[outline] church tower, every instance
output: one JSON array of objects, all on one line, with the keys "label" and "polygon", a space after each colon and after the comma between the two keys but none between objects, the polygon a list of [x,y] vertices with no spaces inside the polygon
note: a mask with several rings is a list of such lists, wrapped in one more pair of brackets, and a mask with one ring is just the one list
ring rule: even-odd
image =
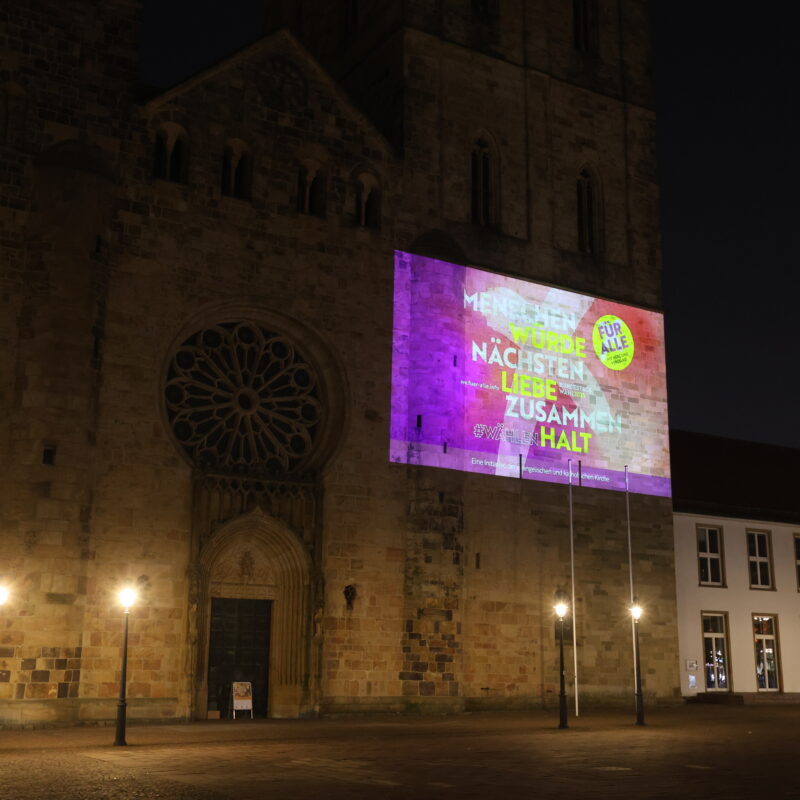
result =
[{"label": "church tower", "polygon": [[[637,314],[660,319],[660,266],[647,4],[644,0],[278,0],[268,4],[265,37],[143,103],[134,95],[139,2],[16,4],[2,61],[0,145],[5,178],[0,199],[0,581],[10,583],[12,595],[0,634],[0,723],[106,720],[113,718],[119,688],[120,613],[113,590],[132,582],[142,601],[131,612],[130,714],[141,719],[224,718],[234,679],[252,682],[256,714],[275,718],[355,711],[455,710],[549,705],[556,687],[553,593],[570,584],[570,533],[575,533],[575,639],[583,695],[589,701],[614,702],[632,697],[625,492],[455,467],[467,447],[438,439],[454,419],[465,419],[468,385],[480,410],[506,400],[499,381],[465,381],[464,362],[502,358],[495,341],[473,341],[459,318],[433,315],[407,327],[429,373],[405,369],[403,333],[416,299],[492,310],[493,299],[425,281],[441,267],[591,302],[627,304]],[[646,694],[665,700],[676,695],[675,590],[670,499],[664,493],[630,493],[632,561],[645,608]],[[626,393],[631,373],[618,374],[624,412],[654,407],[656,419],[641,450],[668,463],[665,398]],[[408,404],[399,456],[394,409],[403,379],[424,409]],[[400,266],[418,260],[421,293],[399,301]],[[662,343],[648,341],[641,351],[663,379]],[[501,436],[503,426],[464,426],[462,439]],[[578,419],[569,391],[553,413]],[[432,435],[434,464],[423,460]]]}]

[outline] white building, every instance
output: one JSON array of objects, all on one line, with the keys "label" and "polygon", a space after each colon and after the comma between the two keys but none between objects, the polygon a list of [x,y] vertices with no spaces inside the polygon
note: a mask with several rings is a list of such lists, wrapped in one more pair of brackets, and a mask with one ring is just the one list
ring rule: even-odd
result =
[{"label": "white building", "polygon": [[[717,694],[741,695],[743,700],[756,700],[756,693],[800,693],[800,517],[796,492],[791,495],[788,475],[797,474],[798,451],[673,432],[674,522],[679,646],[682,695]],[[710,459],[698,455],[715,453]]]}]

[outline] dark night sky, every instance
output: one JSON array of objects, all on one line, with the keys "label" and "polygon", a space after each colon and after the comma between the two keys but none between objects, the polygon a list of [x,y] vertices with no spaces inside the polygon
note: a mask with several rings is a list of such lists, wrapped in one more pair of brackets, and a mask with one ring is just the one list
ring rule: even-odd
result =
[{"label": "dark night sky", "polygon": [[[794,333],[798,261],[796,239],[800,239],[800,185],[796,154],[800,137],[796,81],[800,73],[800,52],[793,37],[800,14],[793,3],[760,4],[757,13],[744,14],[731,5],[683,0],[652,0],[657,98],[670,415],[672,427],[735,438],[800,447],[800,425],[795,420],[800,372],[790,346]],[[168,7],[145,0],[141,76],[144,83],[168,86],[259,37],[266,0],[173,0]]]},{"label": "dark night sky", "polygon": [[796,420],[800,383],[792,343],[796,337],[800,200],[797,157],[800,116],[796,81],[800,75],[800,55],[794,35],[800,12],[794,4],[770,3],[759,5],[756,13],[745,13],[734,4],[654,0],[655,63],[661,179],[664,280],[671,425],[679,428],[800,448],[800,426]]}]

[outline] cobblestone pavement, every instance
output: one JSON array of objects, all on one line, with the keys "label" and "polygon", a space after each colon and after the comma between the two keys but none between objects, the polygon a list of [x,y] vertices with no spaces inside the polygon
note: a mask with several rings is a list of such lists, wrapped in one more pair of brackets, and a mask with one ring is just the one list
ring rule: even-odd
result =
[{"label": "cobblestone pavement", "polygon": [[570,717],[570,730],[557,730],[557,716],[551,712],[466,714],[452,717],[375,717],[312,721],[230,721],[160,726],[129,726],[127,748],[112,747],[114,728],[81,728],[34,731],[0,731],[0,799],[5,800],[127,800],[131,798],[182,800],[261,800],[397,798],[604,798],[740,798],[767,793],[770,798],[800,798],[800,781],[797,777],[800,706],[696,706],[649,712],[646,727],[635,727],[632,713],[588,711],[578,719]]}]

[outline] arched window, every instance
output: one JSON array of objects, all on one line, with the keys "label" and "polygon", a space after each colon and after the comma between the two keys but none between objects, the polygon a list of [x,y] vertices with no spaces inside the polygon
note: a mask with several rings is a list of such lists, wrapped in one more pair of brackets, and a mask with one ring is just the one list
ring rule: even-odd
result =
[{"label": "arched window", "polygon": [[321,217],[325,217],[326,205],[327,183],[326,175],[324,170],[318,169],[310,184],[308,194],[308,206],[310,214]]},{"label": "arched window", "polygon": [[311,161],[305,161],[298,169],[297,208],[299,213],[307,214],[324,218],[326,212],[327,174],[318,163]]},{"label": "arched window", "polygon": [[579,251],[587,254],[598,255],[602,248],[602,214],[600,190],[598,182],[594,174],[588,167],[584,167],[579,173],[576,186],[576,200],[577,238]]},{"label": "arched window", "polygon": [[10,100],[8,92],[5,87],[0,87],[0,143],[5,143],[8,138],[8,132],[10,117]]},{"label": "arched window", "polygon": [[341,10],[340,14],[341,26],[341,38],[343,43],[350,41],[357,33],[361,25],[362,21],[363,10],[361,6],[361,0],[341,0]]},{"label": "arched window", "polygon": [[153,175],[157,178],[166,180],[168,176],[167,171],[167,163],[168,159],[167,148],[167,133],[163,130],[159,130],[156,135],[154,146],[154,156]]},{"label": "arched window", "polygon": [[26,112],[25,94],[22,88],[17,84],[8,82],[0,86],[0,143],[14,144],[24,137],[25,120]]},{"label": "arched window", "polygon": [[230,195],[231,191],[233,168],[233,151],[230,146],[226,146],[223,155],[223,159],[221,181],[221,193],[224,195]]},{"label": "arched window", "polygon": [[361,0],[345,0],[345,4],[346,24],[348,29],[351,34],[357,31],[361,24],[362,20],[362,15]]},{"label": "arched window", "polygon": [[363,172],[357,176],[355,183],[355,221],[358,226],[376,229],[380,229],[381,217],[381,205],[380,188],[376,178],[371,173]]},{"label": "arched window", "polygon": [[223,158],[221,181],[221,194],[241,199],[249,199],[251,195],[252,179],[252,157],[248,147],[242,142],[238,140],[232,140],[227,143],[224,151]]},{"label": "arched window", "polygon": [[182,183],[186,183],[188,176],[188,141],[185,134],[179,134],[175,139],[169,157],[169,180],[173,182]]},{"label": "arched window", "polygon": [[471,216],[473,224],[483,227],[494,227],[497,223],[497,213],[495,193],[495,185],[497,178],[496,160],[489,140],[485,137],[481,137],[473,145],[471,156]]},{"label": "arched window", "polygon": [[474,19],[478,22],[487,23],[493,21],[496,15],[496,0],[472,0],[472,7]]},{"label": "arched window", "polygon": [[252,160],[249,152],[243,152],[240,155],[234,171],[234,182],[233,180],[234,195],[239,198],[246,199],[250,197],[250,188],[252,169]]},{"label": "arched window", "polygon": [[153,160],[153,177],[179,183],[186,183],[188,179],[188,138],[185,131],[179,126],[170,123],[166,123],[157,130],[154,141]]},{"label": "arched window", "polygon": [[582,53],[594,53],[597,49],[597,0],[573,0],[573,43],[575,48]]}]

